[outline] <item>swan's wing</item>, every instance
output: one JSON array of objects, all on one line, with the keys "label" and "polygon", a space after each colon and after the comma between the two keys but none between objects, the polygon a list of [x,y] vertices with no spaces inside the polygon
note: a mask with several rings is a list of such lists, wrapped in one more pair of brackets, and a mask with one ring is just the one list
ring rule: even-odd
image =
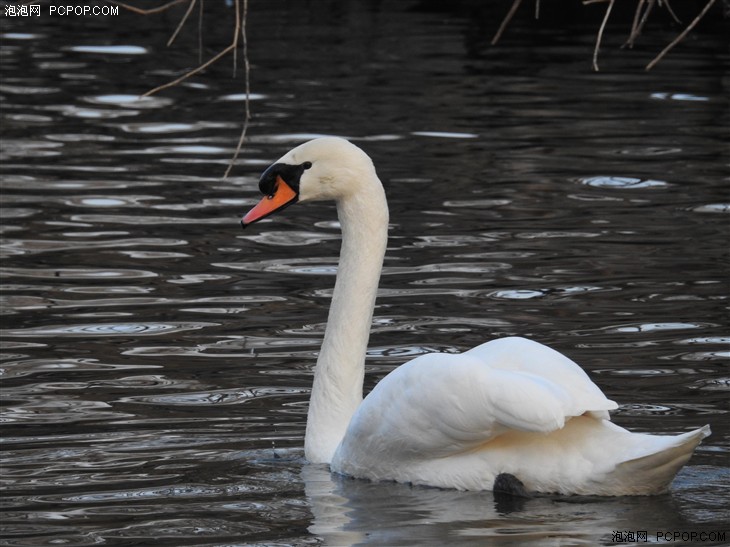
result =
[{"label": "swan's wing", "polygon": [[509,337],[489,341],[464,353],[478,359],[491,368],[508,371],[527,373],[543,379],[551,384],[559,386],[568,393],[573,402],[574,408],[568,410],[568,415],[573,416],[589,411],[594,417],[609,420],[608,410],[619,408],[616,403],[606,398],[599,388],[593,383],[583,369],[567,357],[549,347],[534,341],[519,337]]},{"label": "swan's wing", "polygon": [[[616,407],[585,377],[589,387],[580,384],[567,374],[565,386],[561,381],[564,375],[557,372],[547,375],[512,367],[497,368],[489,365],[477,354],[467,352],[463,354],[430,354],[421,356],[399,367],[383,379],[365,399],[353,417],[343,443],[343,449],[348,450],[358,446],[358,450],[372,453],[397,454],[402,458],[419,454],[446,455],[473,449],[508,430],[515,430],[547,433],[563,427],[568,418],[588,412],[601,412]],[[581,387],[590,393],[587,397]]]}]

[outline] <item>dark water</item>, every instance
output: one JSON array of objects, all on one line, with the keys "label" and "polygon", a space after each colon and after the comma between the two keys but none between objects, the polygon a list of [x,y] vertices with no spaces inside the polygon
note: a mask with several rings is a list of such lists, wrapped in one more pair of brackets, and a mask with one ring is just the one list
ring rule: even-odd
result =
[{"label": "dark water", "polygon": [[[193,22],[169,51],[163,46],[182,12],[158,16],[2,18],[2,338],[3,506],[1,546],[81,545],[591,545],[616,543],[616,531],[647,531],[649,541],[663,543],[655,533],[728,531],[730,496],[728,277],[728,58],[721,34],[711,29],[685,42],[649,75],[641,67],[675,35],[659,25],[635,51],[619,50],[625,28],[609,27],[599,73],[590,72],[594,27],[513,26],[500,48],[487,47],[499,21],[408,9],[410,4],[306,3],[252,2],[249,25],[253,95],[250,138],[232,178],[222,180],[243,117],[242,81],[225,62],[183,85],[142,101],[137,96],[198,63]],[[493,337],[521,334],[551,345],[581,363],[600,387],[621,405],[613,420],[635,430],[674,434],[710,423],[713,431],[664,497],[607,499],[541,498],[507,505],[489,492],[465,493],[340,479],[302,461],[308,391],[334,279],[339,236],[333,205],[308,203],[242,233],[237,218],[258,200],[256,182],[263,167],[315,133],[349,136],[373,157],[390,197],[392,228],[368,359],[366,389],[407,358],[429,351],[461,351]],[[205,58],[228,45],[227,13],[218,5],[218,19],[205,19]]]}]

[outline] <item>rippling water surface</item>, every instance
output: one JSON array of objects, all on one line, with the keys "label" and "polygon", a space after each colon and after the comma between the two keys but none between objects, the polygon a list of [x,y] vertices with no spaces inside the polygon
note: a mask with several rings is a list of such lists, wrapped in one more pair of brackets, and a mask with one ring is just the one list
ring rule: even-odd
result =
[{"label": "rippling water surface", "polygon": [[[650,74],[640,68],[674,34],[657,27],[645,51],[620,50],[617,36],[608,40],[600,74],[589,71],[594,30],[536,25],[528,32],[515,27],[497,49],[487,45],[497,21],[480,24],[462,15],[344,4],[337,8],[252,2],[249,25],[253,91],[251,135],[232,178],[221,178],[238,136],[243,109],[243,82],[225,62],[174,89],[141,100],[140,94],[197,64],[196,37],[189,29],[176,48],[163,48],[178,15],[2,19],[2,305],[3,545],[282,545],[605,544],[620,530],[717,531],[730,521],[728,269],[727,59],[720,35],[702,34],[677,49]],[[671,494],[647,499],[540,498],[506,505],[490,493],[465,493],[345,480],[304,462],[302,446],[309,388],[336,270],[340,234],[332,204],[304,204],[242,233],[237,218],[257,201],[258,174],[288,149],[318,133],[349,136],[374,158],[392,206],[390,239],[368,356],[366,389],[404,360],[429,351],[458,352],[491,338],[519,333],[551,345],[580,363],[608,396],[621,404],[613,420],[635,430],[674,434],[710,423],[714,431],[676,480]],[[229,29],[208,19],[203,37],[206,58],[227,45]]]}]

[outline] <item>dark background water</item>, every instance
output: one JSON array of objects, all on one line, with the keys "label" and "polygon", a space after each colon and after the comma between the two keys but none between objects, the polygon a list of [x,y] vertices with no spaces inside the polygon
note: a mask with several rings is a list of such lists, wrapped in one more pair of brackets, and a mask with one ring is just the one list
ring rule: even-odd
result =
[{"label": "dark background water", "polygon": [[[2,84],[2,300],[3,545],[296,545],[611,544],[614,531],[692,532],[727,530],[730,474],[728,287],[728,60],[725,23],[715,16],[648,74],[642,69],[678,32],[663,17],[650,24],[634,50],[620,49],[629,32],[625,15],[608,24],[598,74],[589,67],[601,8],[584,19],[560,16],[545,5],[537,23],[523,10],[496,48],[488,45],[509,3],[489,11],[475,3],[355,2],[251,2],[248,31],[253,97],[250,136],[232,177],[222,179],[244,117],[242,68],[233,78],[229,59],[179,86],[144,100],[138,95],[198,64],[196,22],[189,23],[172,49],[163,46],[183,13],[180,9],[156,16],[51,17],[0,19]],[[621,404],[613,420],[630,429],[670,434],[711,424],[713,431],[664,497],[607,499],[541,498],[505,507],[489,493],[465,493],[339,479],[301,459],[308,392],[334,280],[339,238],[333,204],[306,204],[242,233],[237,218],[257,201],[258,174],[288,149],[317,133],[350,137],[372,156],[387,190],[392,227],[367,364],[366,388],[411,356],[430,351],[461,351],[494,337],[517,334],[549,344],[579,362],[608,396]],[[230,9],[208,2],[203,27],[204,59],[230,43]]]}]

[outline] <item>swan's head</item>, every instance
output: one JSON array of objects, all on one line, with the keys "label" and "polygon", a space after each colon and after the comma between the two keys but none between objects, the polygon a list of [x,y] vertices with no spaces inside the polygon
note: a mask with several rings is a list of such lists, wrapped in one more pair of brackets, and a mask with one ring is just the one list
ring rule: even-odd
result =
[{"label": "swan's head", "polygon": [[378,180],[371,160],[362,150],[345,139],[334,137],[323,137],[305,143],[293,149],[264,171],[259,182],[259,188],[265,197],[242,218],[243,227],[262,219],[298,201],[331,200],[338,201],[352,194],[369,181]]}]

